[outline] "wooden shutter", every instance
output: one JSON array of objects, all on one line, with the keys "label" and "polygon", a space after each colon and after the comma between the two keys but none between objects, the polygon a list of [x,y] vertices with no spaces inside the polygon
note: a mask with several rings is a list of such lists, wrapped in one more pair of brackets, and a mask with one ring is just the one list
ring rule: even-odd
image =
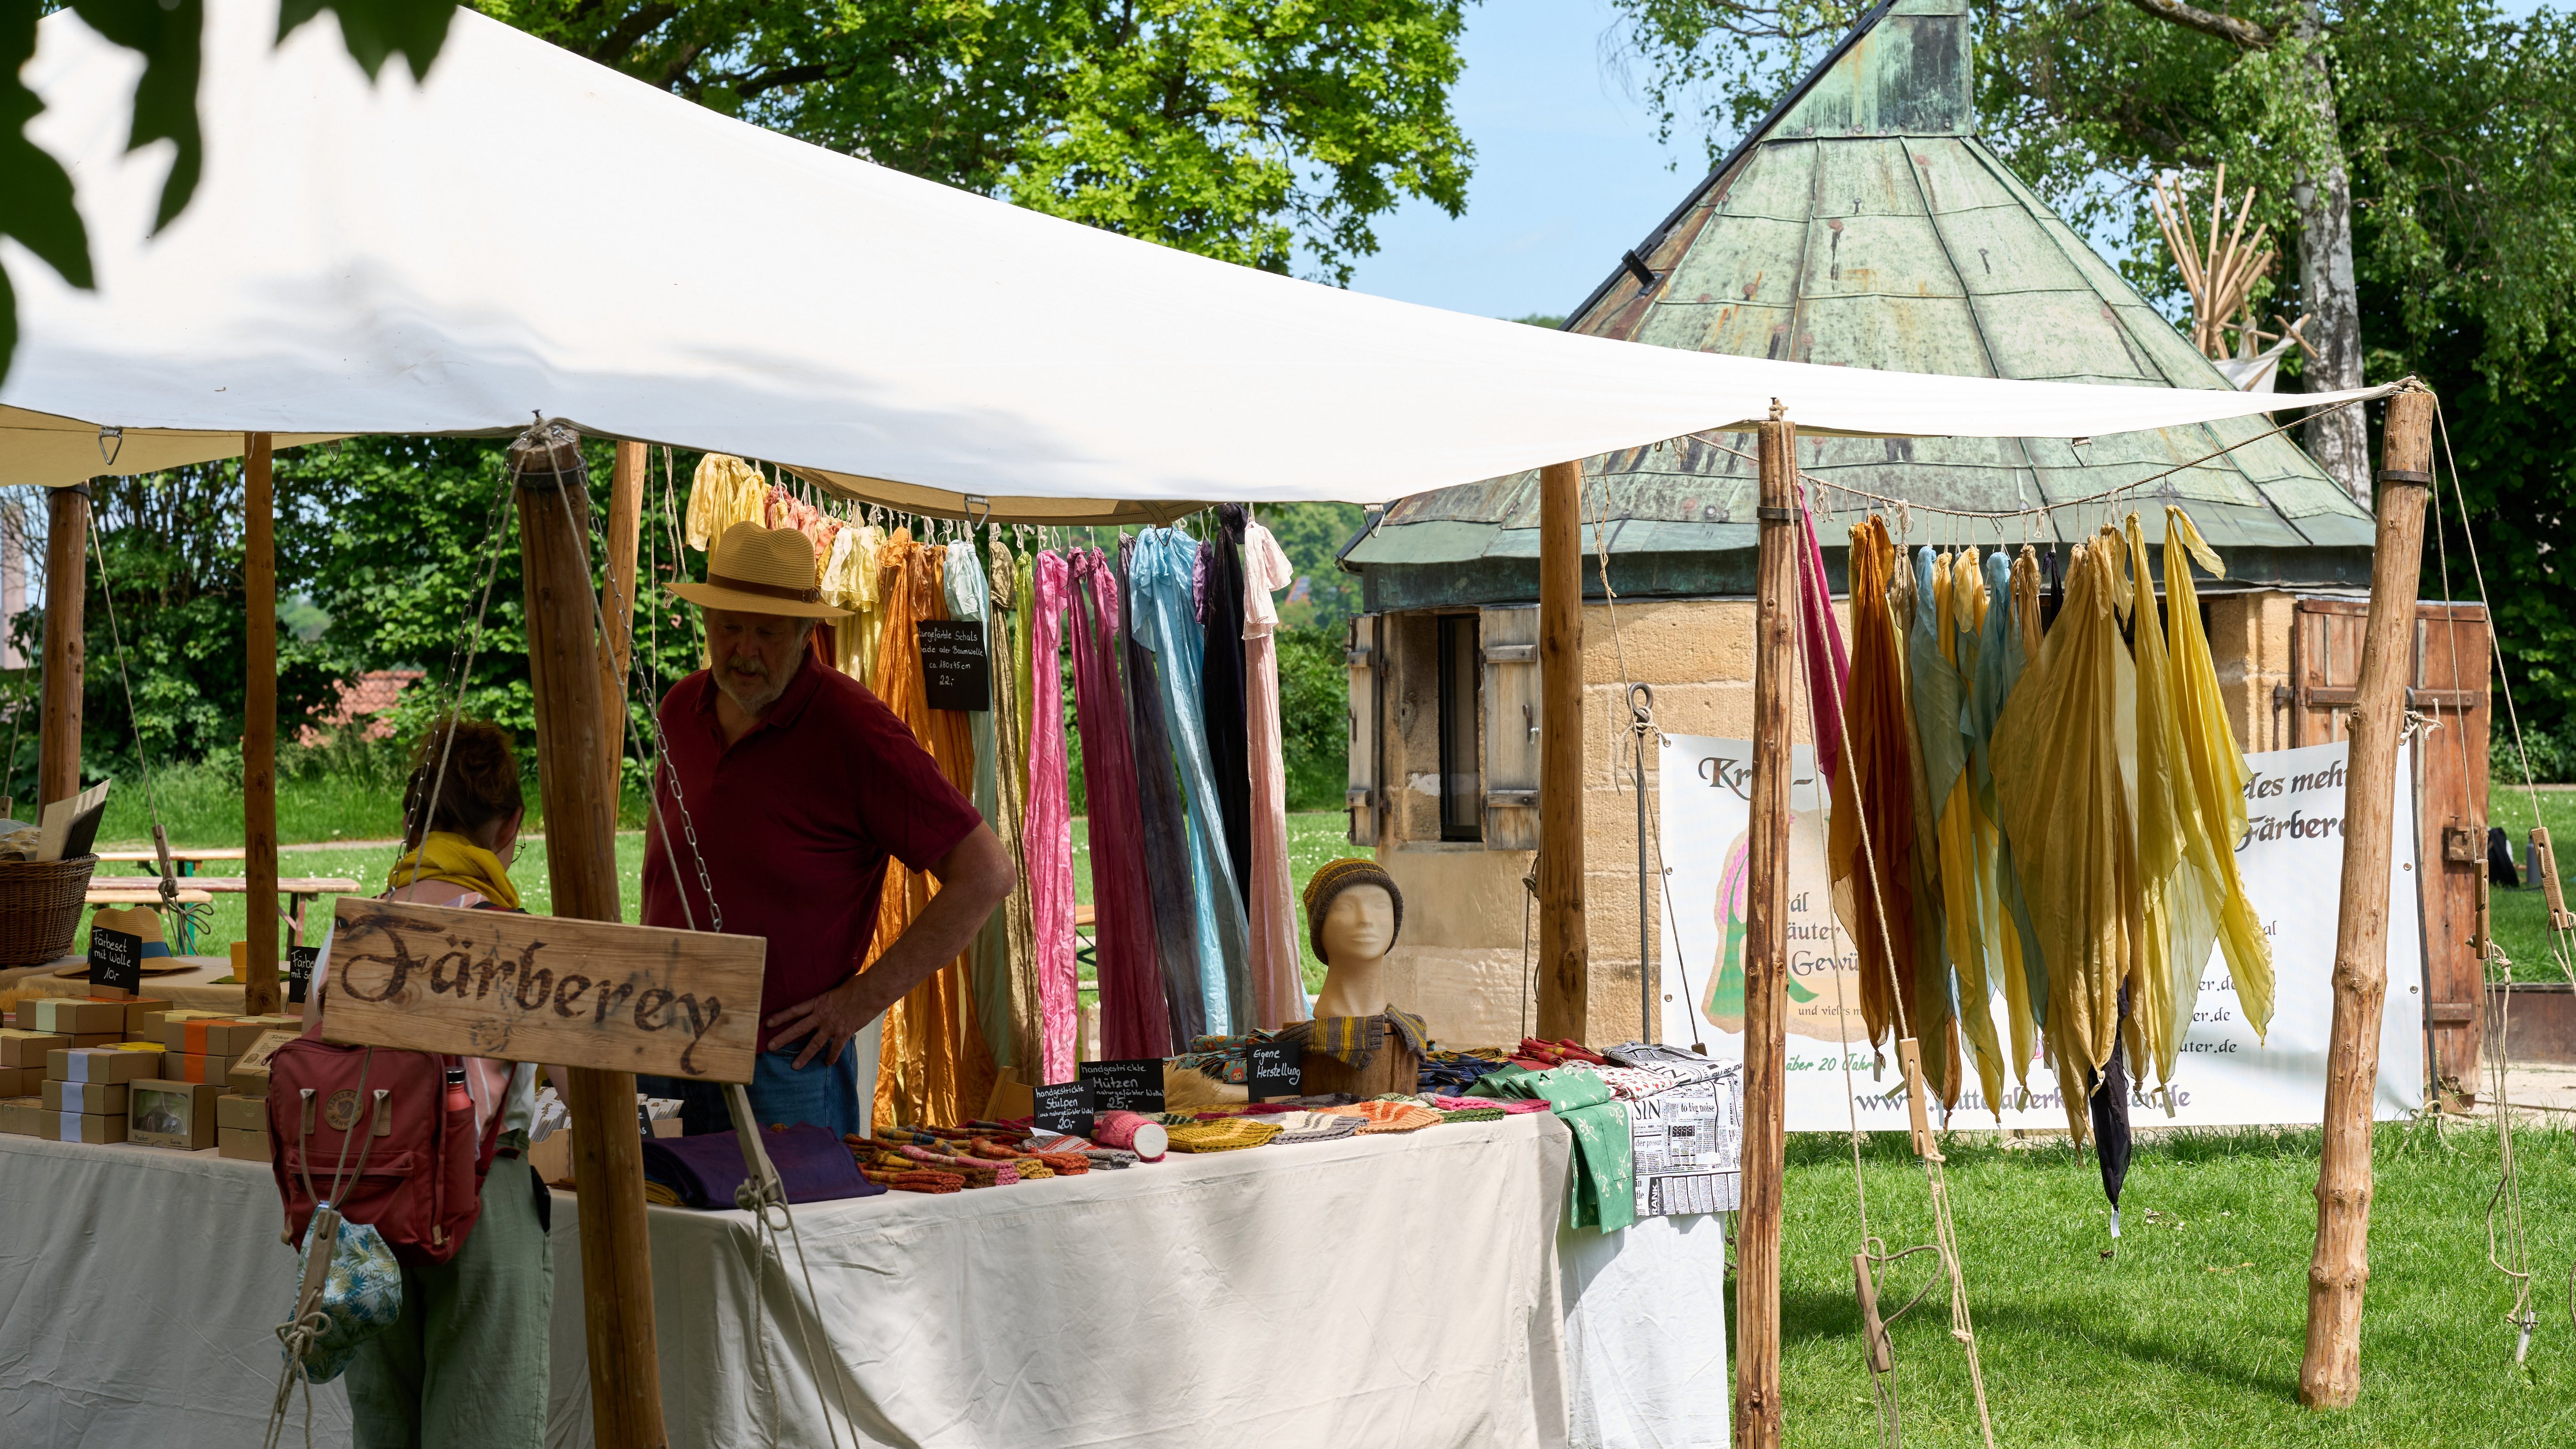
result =
[{"label": "wooden shutter", "polygon": [[[2479,605],[2420,603],[2417,614],[2407,707],[2438,722],[2418,743],[2414,788],[2419,836],[2413,864],[2423,919],[2425,1022],[2431,1046],[2430,1076],[2473,1087],[2478,1080],[2485,1000],[2479,901],[2484,880],[2488,777],[2490,645],[2487,612]],[[2348,713],[2356,701],[2367,601],[2301,598],[2296,604],[2292,642],[2292,745],[2324,744],[2348,737]],[[2390,982],[2393,992],[2414,983]]]},{"label": "wooden shutter", "polygon": [[1376,615],[1360,615],[1351,619],[1346,656],[1349,669],[1348,706],[1349,725],[1346,806],[1349,817],[1348,840],[1358,846],[1378,845],[1381,808],[1378,681],[1381,659],[1381,618]]},{"label": "wooden shutter", "polygon": [[1487,849],[1527,851],[1539,848],[1539,767],[1538,610],[1534,606],[1481,609],[1479,630],[1482,673],[1480,734],[1482,742],[1482,837]]}]

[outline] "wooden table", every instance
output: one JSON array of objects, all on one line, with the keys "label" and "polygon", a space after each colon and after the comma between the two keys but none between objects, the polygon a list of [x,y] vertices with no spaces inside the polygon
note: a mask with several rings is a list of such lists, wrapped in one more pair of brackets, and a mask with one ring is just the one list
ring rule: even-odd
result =
[{"label": "wooden table", "polygon": [[[211,861],[237,861],[246,859],[246,849],[241,847],[190,849],[174,848],[169,852],[177,874],[182,877],[192,876],[200,863]],[[156,867],[160,859],[156,851],[98,851],[98,858],[102,864],[119,863],[147,864]]]},{"label": "wooden table", "polygon": [[[85,904],[95,907],[161,906],[163,901],[157,886],[128,887],[119,885],[99,886],[94,884],[85,891]],[[207,890],[193,887],[179,889],[176,895],[177,904],[189,905],[210,903],[212,896]]]},{"label": "wooden table", "polygon": [[[320,896],[354,893],[361,889],[358,880],[338,877],[280,877],[276,890],[289,899],[288,916],[299,941],[310,904]],[[160,906],[162,902],[157,885],[144,878],[95,877],[84,898],[90,906]],[[183,905],[207,904],[215,894],[248,894],[249,884],[245,877],[184,876],[185,884],[178,892],[177,903]],[[196,946],[192,924],[182,919],[171,946],[183,954]]]}]

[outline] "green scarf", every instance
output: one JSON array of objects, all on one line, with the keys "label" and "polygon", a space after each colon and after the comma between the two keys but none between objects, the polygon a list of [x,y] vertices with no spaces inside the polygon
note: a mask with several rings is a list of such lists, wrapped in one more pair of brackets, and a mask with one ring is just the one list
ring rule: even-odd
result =
[{"label": "green scarf", "polygon": [[387,890],[404,888],[419,880],[445,881],[474,891],[505,910],[519,910],[519,897],[500,858],[460,834],[438,831],[429,833],[418,849],[399,857],[388,873]]}]

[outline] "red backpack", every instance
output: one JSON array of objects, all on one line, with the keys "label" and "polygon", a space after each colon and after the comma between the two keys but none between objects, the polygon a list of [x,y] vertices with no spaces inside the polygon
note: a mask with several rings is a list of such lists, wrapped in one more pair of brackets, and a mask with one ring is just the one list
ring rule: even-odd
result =
[{"label": "red backpack", "polygon": [[480,1213],[480,1185],[498,1145],[499,1112],[478,1135],[460,1058],[413,1051],[341,1045],[300,1037],[279,1048],[272,1057],[268,1108],[273,1170],[285,1209],[288,1245],[300,1243],[319,1200],[331,1200],[346,1222],[374,1225],[401,1261],[417,1266],[444,1264],[455,1256]]}]

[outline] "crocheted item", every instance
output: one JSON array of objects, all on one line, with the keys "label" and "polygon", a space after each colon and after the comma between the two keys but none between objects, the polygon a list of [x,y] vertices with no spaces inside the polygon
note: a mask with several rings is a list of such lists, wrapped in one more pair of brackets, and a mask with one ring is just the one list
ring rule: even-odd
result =
[{"label": "crocheted item", "polygon": [[1359,1102],[1348,1106],[1319,1109],[1324,1112],[1359,1117],[1363,1123],[1357,1130],[1363,1134],[1411,1132],[1440,1123],[1443,1119],[1441,1112],[1411,1100]]},{"label": "crocheted item", "polygon": [[1169,1149],[1176,1152],[1205,1153],[1247,1149],[1266,1145],[1280,1134],[1280,1128],[1272,1123],[1236,1119],[1227,1121],[1172,1126],[1169,1130]]},{"label": "crocheted item", "polygon": [[1441,1113],[1443,1123],[1457,1123],[1490,1120],[1501,1120],[1509,1114],[1499,1107],[1489,1106],[1481,1106],[1445,1111]]},{"label": "crocheted item", "polygon": [[895,1190],[937,1194],[958,1192],[966,1186],[965,1179],[954,1174],[928,1170],[903,1171],[862,1167],[862,1172],[868,1179]]},{"label": "crocheted item", "polygon": [[1282,1130],[1273,1140],[1274,1145],[1334,1140],[1356,1134],[1362,1125],[1361,1118],[1334,1112],[1316,1111],[1300,1111],[1271,1120]]},{"label": "crocheted item", "polygon": [[683,1206],[683,1200],[677,1190],[666,1184],[647,1179],[644,1185],[644,1195],[648,1204],[670,1207]]},{"label": "crocheted item", "polygon": [[1374,861],[1355,858],[1343,858],[1326,863],[1311,876],[1303,894],[1303,905],[1308,918],[1311,944],[1317,959],[1329,965],[1329,957],[1321,941],[1320,926],[1334,899],[1344,891],[1363,884],[1383,887],[1394,906],[1394,928],[1387,943],[1390,950],[1400,937],[1403,917],[1403,896],[1390,875]]}]

